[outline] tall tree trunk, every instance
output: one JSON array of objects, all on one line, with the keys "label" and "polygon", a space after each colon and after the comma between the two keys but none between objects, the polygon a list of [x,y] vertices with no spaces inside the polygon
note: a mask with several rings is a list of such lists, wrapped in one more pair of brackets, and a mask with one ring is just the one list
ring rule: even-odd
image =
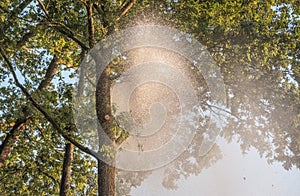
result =
[{"label": "tall tree trunk", "polygon": [[[105,70],[102,74],[97,84],[96,91],[96,105],[97,117],[104,131],[111,140],[109,145],[114,145],[117,143],[118,139],[114,130],[115,123],[112,113],[110,91],[111,85],[110,70],[110,66],[108,65]],[[111,164],[107,164],[101,160],[98,160],[98,196],[116,196],[115,184],[115,180],[116,170],[114,166],[115,161],[114,154],[111,154]],[[92,1],[88,0],[86,8],[87,9],[88,21],[89,43],[89,47],[92,48],[95,43],[94,30],[93,13],[93,6],[95,7],[99,14],[103,15],[103,27],[108,30],[107,34],[110,35],[112,32],[112,28],[109,24],[104,11],[95,3],[93,4]],[[121,12],[115,23],[123,16],[127,13],[136,1],[137,0],[130,0],[121,6]],[[99,133],[98,135],[100,144],[103,139]],[[99,150],[100,150],[102,146],[99,146]]]},{"label": "tall tree trunk", "polygon": [[[106,134],[107,134],[111,141],[107,144],[112,146],[115,141],[114,124],[114,120],[112,114],[111,102],[110,91],[111,84],[110,75],[110,69],[108,65],[106,69],[102,74],[97,84],[96,93],[96,106],[97,116],[100,124]],[[113,166],[114,160],[114,155],[110,153],[112,164],[108,164],[102,161],[103,160],[98,160],[98,196],[116,196],[115,185],[115,167]],[[104,143],[100,133],[99,138],[100,144]],[[98,147],[101,148],[101,146]]]},{"label": "tall tree trunk", "polygon": [[70,187],[71,168],[73,158],[73,154],[74,148],[73,144],[72,144],[68,142],[65,147],[65,151],[63,163],[63,167],[62,172],[60,186],[60,196],[66,196]]},{"label": "tall tree trunk", "polygon": [[98,160],[98,196],[116,196],[115,183],[115,175],[116,171],[115,167],[108,164],[100,160]]}]

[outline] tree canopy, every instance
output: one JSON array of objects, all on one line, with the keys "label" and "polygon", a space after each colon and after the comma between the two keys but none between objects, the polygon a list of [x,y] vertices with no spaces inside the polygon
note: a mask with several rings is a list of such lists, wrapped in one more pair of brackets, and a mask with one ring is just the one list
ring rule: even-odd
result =
[{"label": "tree canopy", "polygon": [[[104,180],[109,176],[101,175],[106,169],[98,170],[96,151],[90,148],[77,131],[73,117],[73,93],[77,84],[73,78],[80,78],[82,61],[95,44],[112,34],[125,28],[143,24],[152,24],[169,26],[188,33],[200,42],[208,51],[220,70],[225,85],[226,93],[227,122],[220,135],[229,141],[238,136],[242,152],[246,153],[251,146],[256,148],[262,156],[267,158],[270,164],[275,161],[282,163],[283,167],[288,170],[293,166],[300,168],[300,93],[299,89],[300,75],[300,26],[300,2],[296,0],[275,0],[199,1],[109,0],[102,1],[92,0],[2,0],[0,4],[0,93],[0,192],[4,195],[98,195],[110,195],[101,192],[100,179]],[[183,176],[200,173],[203,168],[208,167],[220,159],[219,148],[216,144],[206,156],[199,156],[199,148],[203,138],[202,132],[196,135],[188,148],[180,157],[170,164],[163,184],[168,188],[175,188],[176,180]],[[139,186],[151,171],[143,172],[134,172],[117,170],[116,188],[119,195],[129,194],[131,186]],[[115,80],[110,78],[113,74],[122,75],[126,62],[120,60],[102,77],[103,81]],[[208,91],[200,73],[192,70],[191,73],[202,82],[204,89],[202,107],[211,111],[213,106],[209,104],[209,97],[205,97]],[[100,111],[113,110],[111,105],[105,109],[105,98],[100,100]],[[102,97],[110,96],[108,85]],[[109,123],[108,130],[117,125]],[[99,88],[105,89],[104,83],[100,83]],[[194,157],[196,161],[190,162],[189,157]],[[208,121],[204,121],[204,131]],[[130,50],[126,55],[130,56]]]}]

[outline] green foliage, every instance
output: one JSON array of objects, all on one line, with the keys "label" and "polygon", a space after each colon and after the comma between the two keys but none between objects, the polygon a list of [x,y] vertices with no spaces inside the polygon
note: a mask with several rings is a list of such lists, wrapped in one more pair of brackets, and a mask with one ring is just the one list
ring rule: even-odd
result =
[{"label": "green foliage", "polygon": [[[234,135],[238,135],[241,142],[241,149],[246,152],[251,145],[257,148],[261,155],[267,157],[270,162],[280,161],[287,170],[294,165],[300,169],[299,155],[300,151],[300,93],[299,88],[300,76],[299,53],[300,43],[299,18],[300,10],[299,1],[290,0],[270,0],[264,1],[252,0],[222,1],[218,0],[208,1],[137,1],[128,13],[119,19],[124,1],[107,1],[94,1],[93,14],[95,31],[94,33],[95,41],[99,41],[107,36],[111,31],[120,29],[127,25],[138,24],[139,20],[167,24],[190,33],[202,43],[209,51],[221,70],[228,94],[228,107],[233,115],[222,135],[230,142]],[[84,144],[78,133],[72,132],[74,125],[72,113],[72,78],[78,74],[78,67],[89,45],[87,12],[84,1],[58,0],[43,0],[47,14],[36,1],[20,0],[1,0],[0,5],[0,47],[4,49],[15,68],[22,83],[42,107],[48,111],[64,130]],[[13,126],[12,122],[29,113],[33,116],[26,124],[25,128],[18,133],[19,137],[0,171],[0,194],[5,195],[58,195],[65,141],[50,124],[30,103],[16,86],[2,56],[0,60],[0,138],[2,142]],[[73,159],[70,195],[96,195],[97,190],[96,179],[96,161],[76,148]],[[198,174],[204,168],[209,166],[219,159],[219,155],[206,157],[205,162],[199,157],[194,164],[187,161],[189,157],[197,157],[198,150],[196,146],[177,160],[169,171],[169,178],[163,184],[168,187],[175,188],[174,181],[182,175]],[[59,58],[57,71],[50,85],[42,91],[36,90],[45,77],[48,66],[54,56]],[[134,183],[138,187],[144,176],[133,173],[125,178],[139,181]],[[112,67],[111,72],[120,73],[124,68],[116,65]],[[122,189],[124,195],[131,191],[127,181]],[[116,136],[123,131],[119,126],[115,125]],[[110,149],[102,148],[103,152],[110,154]],[[197,137],[193,144],[201,141],[202,137]],[[146,19],[154,14],[157,18]],[[286,147],[291,153],[286,154]],[[19,10],[22,4],[27,5]],[[128,136],[124,134],[124,139]]]}]

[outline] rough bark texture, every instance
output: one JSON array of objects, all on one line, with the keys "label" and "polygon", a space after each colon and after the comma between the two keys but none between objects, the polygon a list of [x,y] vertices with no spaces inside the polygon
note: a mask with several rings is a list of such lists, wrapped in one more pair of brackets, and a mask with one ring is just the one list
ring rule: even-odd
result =
[{"label": "rough bark texture", "polygon": [[[104,131],[110,139],[111,141],[110,145],[115,145],[117,140],[114,130],[114,119],[112,113],[111,100],[110,93],[111,83],[110,72],[110,68],[111,67],[107,66],[105,71],[101,75],[97,84],[96,91],[96,106],[97,116],[100,124]],[[108,164],[98,159],[98,196],[115,196],[116,194],[115,180],[116,170],[114,166],[113,166],[115,162],[114,158],[114,154],[110,154],[111,156],[111,164]],[[88,6],[88,12],[90,11],[91,13],[88,13],[88,17],[91,18],[88,22],[89,24],[89,38],[90,48],[92,48],[94,41],[94,32],[92,16],[92,12],[92,8]],[[108,31],[108,36],[112,31],[112,26],[110,26],[105,16],[105,11],[101,7],[96,4],[92,5],[95,7],[99,14],[103,15],[103,25]],[[131,0],[122,5],[121,14],[116,20],[117,21],[128,12],[133,5],[137,0]],[[101,145],[103,139],[99,133],[99,139]],[[98,147],[101,148],[101,146]]]},{"label": "rough bark texture", "polygon": [[115,183],[115,167],[111,166],[100,160],[98,160],[98,196],[116,196]]},{"label": "rough bark texture", "polygon": [[60,186],[60,196],[66,196],[70,187],[70,185],[71,169],[73,157],[74,145],[70,144],[72,143],[67,143],[65,147],[64,161],[63,164],[61,179]]},{"label": "rough bark texture", "polygon": [[[112,112],[111,108],[110,91],[111,82],[109,76],[110,70],[108,66],[102,74],[98,82],[96,92],[96,106],[97,116],[100,123],[105,133],[108,135],[112,142],[116,141],[115,140],[115,134],[113,130],[113,119]],[[115,185],[115,169],[113,166],[109,165],[102,161],[98,159],[98,196],[116,196]],[[99,133],[99,140],[101,144],[103,138]],[[112,158],[112,162],[114,158],[112,154],[111,160]]]}]

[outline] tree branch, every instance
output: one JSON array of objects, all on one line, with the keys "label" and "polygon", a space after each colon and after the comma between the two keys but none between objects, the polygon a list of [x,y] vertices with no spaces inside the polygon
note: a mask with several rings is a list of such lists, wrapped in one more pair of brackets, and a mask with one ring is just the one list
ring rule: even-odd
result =
[{"label": "tree branch", "polygon": [[122,17],[129,11],[136,1],[137,0],[131,0],[127,2],[127,0],[121,7],[121,12],[120,16],[115,20],[118,21],[122,18],[120,17]]},{"label": "tree branch", "polygon": [[113,27],[115,22],[119,21],[132,7],[136,1],[137,0],[126,0],[121,6],[121,12],[120,14],[113,24],[110,25],[108,21],[106,20],[104,8],[102,6],[95,3],[93,5],[94,9],[95,8],[99,15],[103,16],[102,19],[102,24],[104,29],[105,27],[108,31],[108,35],[109,34],[113,32]]},{"label": "tree branch", "polygon": [[[64,35],[74,41],[84,50],[89,50],[89,47],[88,47],[74,35],[76,34],[68,28],[67,28],[64,26],[53,26],[56,30]],[[51,26],[50,24],[49,26]]]},{"label": "tree branch", "polygon": [[97,160],[97,153],[94,151],[84,146],[79,143],[69,135],[63,131],[58,123],[44,110],[30,94],[26,89],[19,81],[13,67],[12,63],[10,62],[2,48],[0,48],[0,52],[4,59],[12,75],[17,87],[21,89],[22,92],[26,97],[38,111],[42,113],[44,116],[52,125],[62,137],[73,144],[77,147],[82,151],[96,158]]},{"label": "tree branch", "polygon": [[93,12],[93,6],[91,0],[88,0],[86,4],[87,15],[88,23],[89,43],[89,47],[92,48],[94,47],[95,43],[94,33],[94,29]]},{"label": "tree branch", "polygon": [[50,20],[50,18],[48,12],[46,8],[41,0],[38,0],[38,2],[46,17],[46,18]]},{"label": "tree branch", "polygon": [[36,34],[34,32],[30,32],[28,33],[27,33],[24,35],[23,36],[17,43],[17,48],[20,48],[25,45],[26,42]]},{"label": "tree branch", "polygon": [[46,172],[41,169],[40,169],[39,165],[40,165],[36,159],[35,162],[38,172],[42,173],[44,175],[52,180],[54,184],[59,184],[58,180],[57,180],[52,176],[50,175]]},{"label": "tree branch", "polygon": [[113,31],[113,24],[110,25],[108,20],[107,19],[106,14],[104,10],[104,7],[101,5],[99,5],[95,3],[93,5],[94,9],[95,8],[97,12],[101,17],[101,22],[103,29],[106,29],[107,30],[107,34],[111,34]]},{"label": "tree branch", "polygon": [[14,125],[11,129],[6,136],[4,140],[0,146],[0,168],[3,166],[4,162],[6,159],[9,153],[11,152],[12,148],[12,146],[8,143],[12,140],[17,140],[17,136],[18,137],[16,133],[20,130],[22,129],[26,122],[30,117],[29,115],[22,118],[18,119]]},{"label": "tree branch", "polygon": [[[7,134],[0,147],[0,167],[2,167],[9,154],[12,150],[13,149],[13,145],[18,139],[18,137],[27,121],[29,119],[32,117],[29,112],[23,112],[24,116],[20,118],[18,118],[12,126],[13,126],[9,132]],[[46,73],[45,77],[40,84],[38,88],[38,90],[44,90],[50,83],[57,71],[57,58],[54,57],[49,66]],[[34,35],[34,33],[30,33],[27,35],[26,33],[23,37],[20,42],[17,43],[17,46],[21,47],[28,39]]]},{"label": "tree branch", "polygon": [[56,73],[58,68],[58,63],[59,59],[54,55],[53,59],[52,60],[49,65],[44,78],[38,87],[38,90],[42,90],[46,88],[49,85]]},{"label": "tree branch", "polygon": [[214,108],[222,111],[232,116],[241,121],[245,121],[241,119],[241,118],[229,111],[217,106],[205,103],[204,104],[210,108],[212,111],[212,108]]},{"label": "tree branch", "polygon": [[53,27],[59,32],[76,42],[77,44],[81,46],[82,49],[87,50],[89,49],[84,43],[77,38],[76,37],[74,32],[64,24],[60,22],[53,22],[51,18],[49,16],[48,11],[47,11],[45,6],[41,0],[38,0],[38,2],[45,15],[48,22],[48,26]]}]

